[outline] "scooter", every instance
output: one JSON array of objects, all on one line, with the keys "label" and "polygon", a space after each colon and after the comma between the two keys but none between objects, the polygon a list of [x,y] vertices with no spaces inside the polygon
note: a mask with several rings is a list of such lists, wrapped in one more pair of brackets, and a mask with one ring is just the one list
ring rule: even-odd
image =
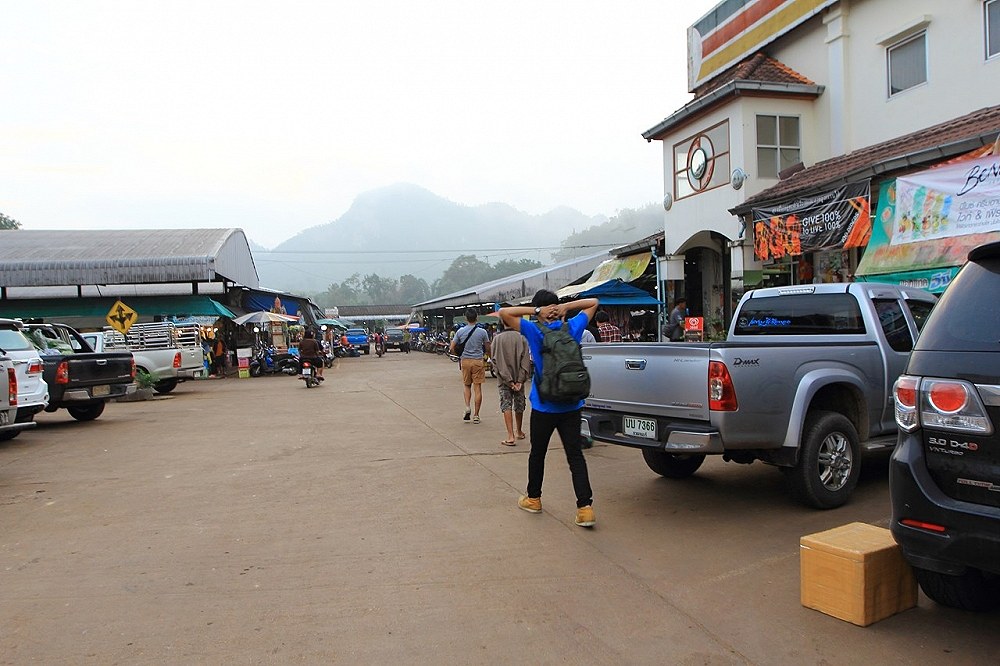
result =
[{"label": "scooter", "polygon": [[316,376],[314,367],[312,365],[309,361],[303,361],[301,364],[301,368],[299,378],[304,380],[306,388],[311,388],[320,385],[321,379]]},{"label": "scooter", "polygon": [[251,361],[249,370],[252,377],[258,377],[265,374],[276,374],[281,373],[291,375],[298,373],[298,358],[291,353],[278,353],[273,346],[261,349]]}]

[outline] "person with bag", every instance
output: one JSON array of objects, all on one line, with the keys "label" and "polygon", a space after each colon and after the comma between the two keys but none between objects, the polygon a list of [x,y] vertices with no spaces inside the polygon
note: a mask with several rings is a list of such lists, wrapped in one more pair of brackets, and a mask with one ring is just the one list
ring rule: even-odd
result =
[{"label": "person with bag", "polygon": [[[533,386],[530,395],[532,410],[529,425],[530,448],[526,494],[519,498],[518,506],[529,513],[541,513],[541,494],[546,454],[553,431],[559,432],[571,474],[577,506],[575,523],[583,528],[595,526],[592,494],[587,467],[581,444],[581,410],[590,385],[589,375],[583,362],[579,344],[584,330],[600,305],[597,299],[589,298],[560,304],[557,294],[547,290],[539,290],[533,298],[530,306],[503,307],[497,312],[504,325],[520,332],[527,342],[534,362]],[[521,318],[530,314],[536,315],[536,323]],[[580,311],[567,321],[567,313]]]},{"label": "person with bag", "polygon": [[684,323],[686,312],[686,298],[680,297],[675,300],[675,305],[669,315],[669,319],[664,329],[664,335],[669,341],[676,342],[684,340]]},{"label": "person with bag", "polygon": [[467,324],[453,336],[448,353],[459,357],[464,389],[464,398],[465,408],[463,420],[479,424],[482,401],[482,384],[485,379],[485,356],[490,354],[490,342],[488,333],[477,325],[478,314],[475,309],[469,308],[465,313]]}]

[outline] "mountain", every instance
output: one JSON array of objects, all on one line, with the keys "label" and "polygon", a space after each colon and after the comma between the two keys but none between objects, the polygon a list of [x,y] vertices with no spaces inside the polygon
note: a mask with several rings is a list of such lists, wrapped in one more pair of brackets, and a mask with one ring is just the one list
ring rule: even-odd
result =
[{"label": "mountain", "polygon": [[[337,220],[305,230],[269,251],[252,244],[252,252],[262,286],[304,294],[321,292],[334,282],[340,282],[356,273],[396,278],[407,273],[432,283],[461,254],[475,254],[479,259],[493,263],[503,259],[531,258],[549,264],[553,252],[565,238],[577,231],[607,222],[604,216],[588,216],[571,208],[560,207],[541,215],[531,215],[502,203],[467,206],[455,203],[412,184],[397,184],[360,194],[348,210]],[[511,252],[515,248],[536,248],[529,252]]]}]

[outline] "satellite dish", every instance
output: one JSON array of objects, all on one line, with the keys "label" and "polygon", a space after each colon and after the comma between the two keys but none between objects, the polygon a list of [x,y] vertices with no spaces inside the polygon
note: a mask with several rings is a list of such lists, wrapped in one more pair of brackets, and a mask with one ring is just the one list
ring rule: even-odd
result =
[{"label": "satellite dish", "polygon": [[733,170],[731,177],[731,184],[734,190],[740,190],[747,179],[748,175],[745,171],[738,167]]},{"label": "satellite dish", "polygon": [[669,192],[663,197],[663,207],[665,211],[669,211],[671,209],[673,201],[673,197]]}]

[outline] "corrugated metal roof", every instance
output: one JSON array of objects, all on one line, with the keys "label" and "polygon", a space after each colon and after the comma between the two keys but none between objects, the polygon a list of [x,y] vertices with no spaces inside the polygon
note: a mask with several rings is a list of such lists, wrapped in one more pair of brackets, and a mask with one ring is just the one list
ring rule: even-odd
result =
[{"label": "corrugated metal roof", "polygon": [[217,229],[121,230],[0,230],[0,285],[7,287],[30,287],[72,285],[229,281],[252,288],[259,287],[259,280],[246,237],[241,229]]}]

